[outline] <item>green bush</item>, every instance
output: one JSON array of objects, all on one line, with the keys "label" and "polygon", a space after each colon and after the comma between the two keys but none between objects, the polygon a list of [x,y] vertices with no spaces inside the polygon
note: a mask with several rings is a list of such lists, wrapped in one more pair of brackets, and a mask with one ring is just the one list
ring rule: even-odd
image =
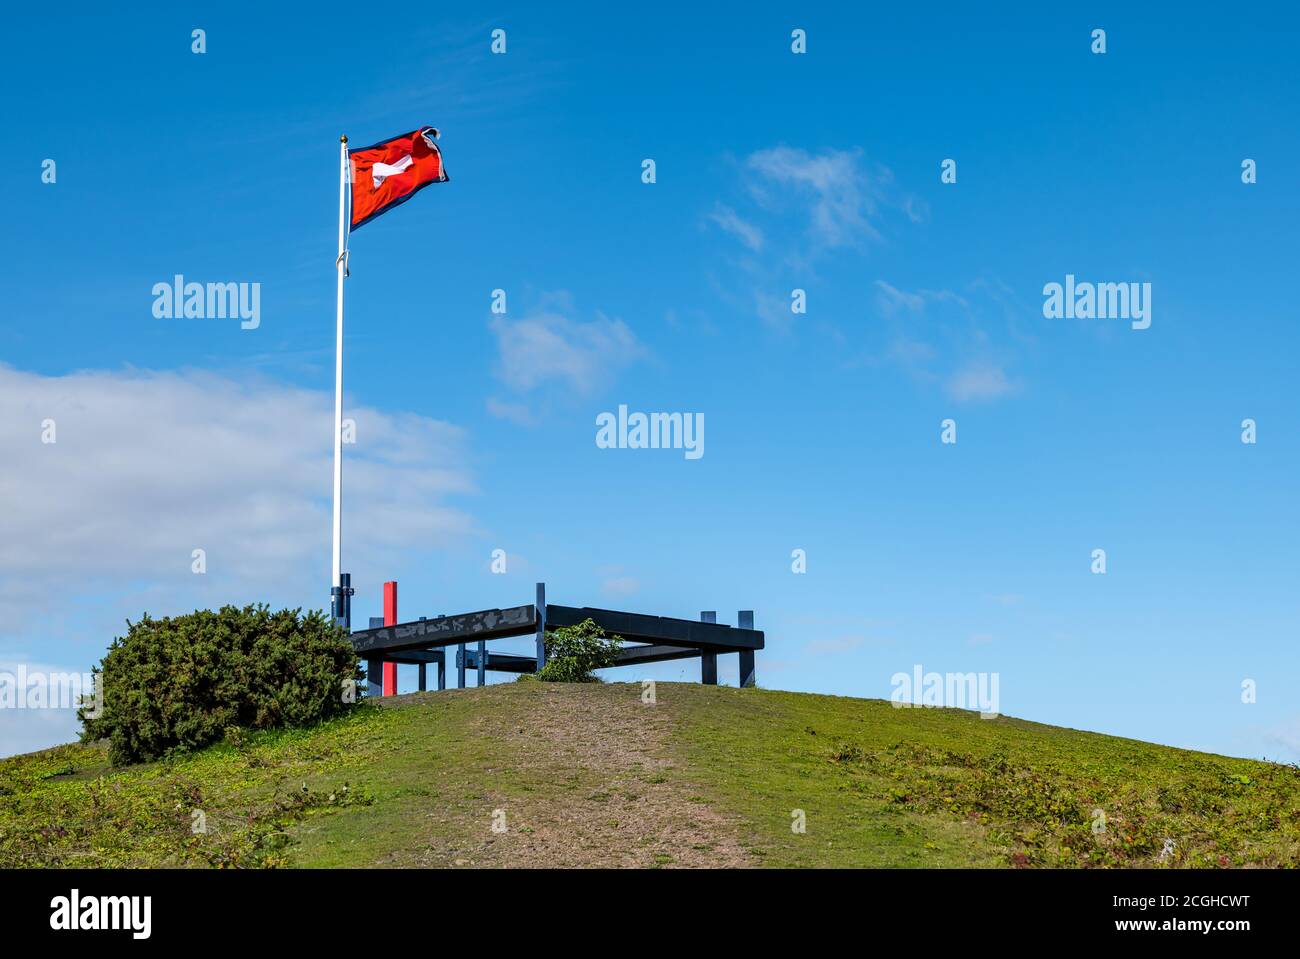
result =
[{"label": "green bush", "polygon": [[83,707],[77,715],[83,724],[82,742],[108,739],[111,762],[121,764],[155,759],[176,751],[196,749],[222,739],[230,728],[259,729],[309,725],[346,711],[357,697],[351,694],[362,677],[359,661],[344,632],[318,610],[302,615],[301,609],[273,612],[261,605],[241,608],[231,606],[160,619],[145,618],[129,626],[126,637],[115,637],[96,673],[97,688],[103,695],[98,716]]},{"label": "green bush", "polygon": [[574,626],[561,628],[547,632],[545,637],[546,663],[538,675],[539,680],[553,682],[594,682],[598,679],[592,674],[594,670],[614,665],[623,640],[620,636],[607,637],[602,629],[589,618]]}]

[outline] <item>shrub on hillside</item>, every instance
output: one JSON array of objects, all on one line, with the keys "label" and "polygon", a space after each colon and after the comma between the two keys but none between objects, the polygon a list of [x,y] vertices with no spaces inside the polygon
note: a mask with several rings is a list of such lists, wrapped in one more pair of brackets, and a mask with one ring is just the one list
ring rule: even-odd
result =
[{"label": "shrub on hillside", "polygon": [[355,697],[347,694],[361,678],[358,659],[343,631],[319,611],[284,610],[273,612],[263,605],[198,611],[186,615],[128,623],[127,636],[115,638],[96,672],[97,687],[103,694],[98,715],[83,707],[77,717],[83,722],[82,742],[108,739],[112,762],[119,764],[157,759],[173,751],[200,748],[221,739],[230,727],[258,729],[312,724],[348,710]]},{"label": "shrub on hillside", "polygon": [[553,682],[593,682],[597,680],[592,671],[614,665],[623,641],[619,636],[607,637],[600,627],[589,618],[574,626],[564,627],[545,633],[546,664],[538,674],[540,680]]}]

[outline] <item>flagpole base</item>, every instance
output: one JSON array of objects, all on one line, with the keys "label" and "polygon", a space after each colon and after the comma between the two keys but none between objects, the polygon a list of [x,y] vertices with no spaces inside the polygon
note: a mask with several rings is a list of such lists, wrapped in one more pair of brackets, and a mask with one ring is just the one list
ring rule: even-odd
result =
[{"label": "flagpole base", "polygon": [[331,599],[331,617],[335,624],[350,632],[351,597],[356,591],[351,585],[351,575],[343,572],[340,576],[340,585],[331,587],[330,591]]}]

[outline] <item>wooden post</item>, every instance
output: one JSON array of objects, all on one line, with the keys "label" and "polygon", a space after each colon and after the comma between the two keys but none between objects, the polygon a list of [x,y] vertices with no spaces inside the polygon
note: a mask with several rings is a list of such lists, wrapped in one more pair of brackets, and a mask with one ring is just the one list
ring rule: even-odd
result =
[{"label": "wooden post", "polygon": [[[387,581],[383,585],[384,623],[385,627],[397,625],[397,581]],[[397,691],[397,663],[385,662],[383,666],[383,696],[395,695]]]},{"label": "wooden post", "polygon": [[483,640],[479,640],[478,645],[477,680],[477,685],[482,688],[486,683],[486,642]]},{"label": "wooden post", "polygon": [[[443,659],[437,665],[437,687],[439,691],[445,691],[446,687],[446,658],[450,653],[450,648],[443,648]],[[439,619],[444,618],[444,614],[439,614]]]},{"label": "wooden post", "polygon": [[462,643],[458,645],[457,664],[457,669],[458,689],[464,689],[466,685],[465,681],[466,677],[465,656],[466,658],[466,644]]},{"label": "wooden post", "polygon": [[546,663],[545,643],[546,621],[546,604],[545,583],[537,583],[535,604],[537,620],[536,627],[536,669],[539,675]]},{"label": "wooden post", "polygon": [[[426,664],[422,662],[418,666],[418,690],[424,693],[427,689],[427,675]],[[421,616],[419,621],[425,621],[426,617]]]},{"label": "wooden post", "polygon": [[[717,685],[717,653],[701,652],[701,683],[707,685]],[[699,621],[707,623],[716,623],[716,611],[701,611]]]},{"label": "wooden post", "polygon": [[[382,660],[371,658],[366,660],[367,670],[367,686],[366,695],[377,697],[382,695]],[[369,628],[374,629],[383,627],[383,618],[371,616],[369,620]]]},{"label": "wooden post", "polygon": [[[741,689],[756,686],[755,665],[755,654],[753,650],[741,650],[738,655],[739,661],[739,684]],[[752,610],[742,610],[737,613],[737,628],[753,630],[754,626],[754,614]]]}]

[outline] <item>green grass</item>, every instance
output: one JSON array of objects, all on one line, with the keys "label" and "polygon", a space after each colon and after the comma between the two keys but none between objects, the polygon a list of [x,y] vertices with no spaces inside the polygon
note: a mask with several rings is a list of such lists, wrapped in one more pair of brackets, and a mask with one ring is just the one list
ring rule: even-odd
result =
[{"label": "green grass", "polygon": [[357,779],[369,750],[388,724],[379,709],[366,709],[315,729],[261,733],[171,760],[121,768],[110,767],[107,745],[69,745],[0,761],[0,866],[124,867],[206,865],[222,867],[286,865],[290,828],[322,813],[371,803]]},{"label": "green grass", "polygon": [[[744,812],[754,846],[768,864],[782,866],[1014,865],[1019,866],[1300,866],[1300,768],[1229,758],[1007,718],[981,719],[977,713],[956,710],[897,708],[886,702],[779,692],[719,689],[700,696],[694,686],[683,697],[685,733],[681,741],[695,777],[726,805]],[[807,825],[803,836],[791,832],[791,809],[804,809]]]},{"label": "green grass", "polygon": [[[1294,866],[1300,863],[1300,771],[1295,767],[1221,757],[1005,718],[985,720],[964,711],[892,708],[887,702],[659,682],[656,706],[641,706],[639,684],[565,685],[522,683],[402,698],[310,729],[250,735],[168,761],[113,769],[102,746],[66,746],[0,761],[0,866],[187,866],[510,865],[508,843],[493,843],[484,819],[495,806],[563,812],[579,799],[591,809],[660,789],[684,807],[709,808],[757,865],[785,866]],[[602,715],[652,708],[665,720],[661,765],[633,779],[605,770],[584,743],[603,734]],[[549,708],[573,706],[565,755],[527,747],[543,695]],[[647,863],[671,867],[680,856],[671,848],[654,848]],[[791,831],[794,810],[802,810],[806,831]],[[622,840],[654,845],[659,837],[642,835]],[[710,847],[696,836],[686,853]]]}]

